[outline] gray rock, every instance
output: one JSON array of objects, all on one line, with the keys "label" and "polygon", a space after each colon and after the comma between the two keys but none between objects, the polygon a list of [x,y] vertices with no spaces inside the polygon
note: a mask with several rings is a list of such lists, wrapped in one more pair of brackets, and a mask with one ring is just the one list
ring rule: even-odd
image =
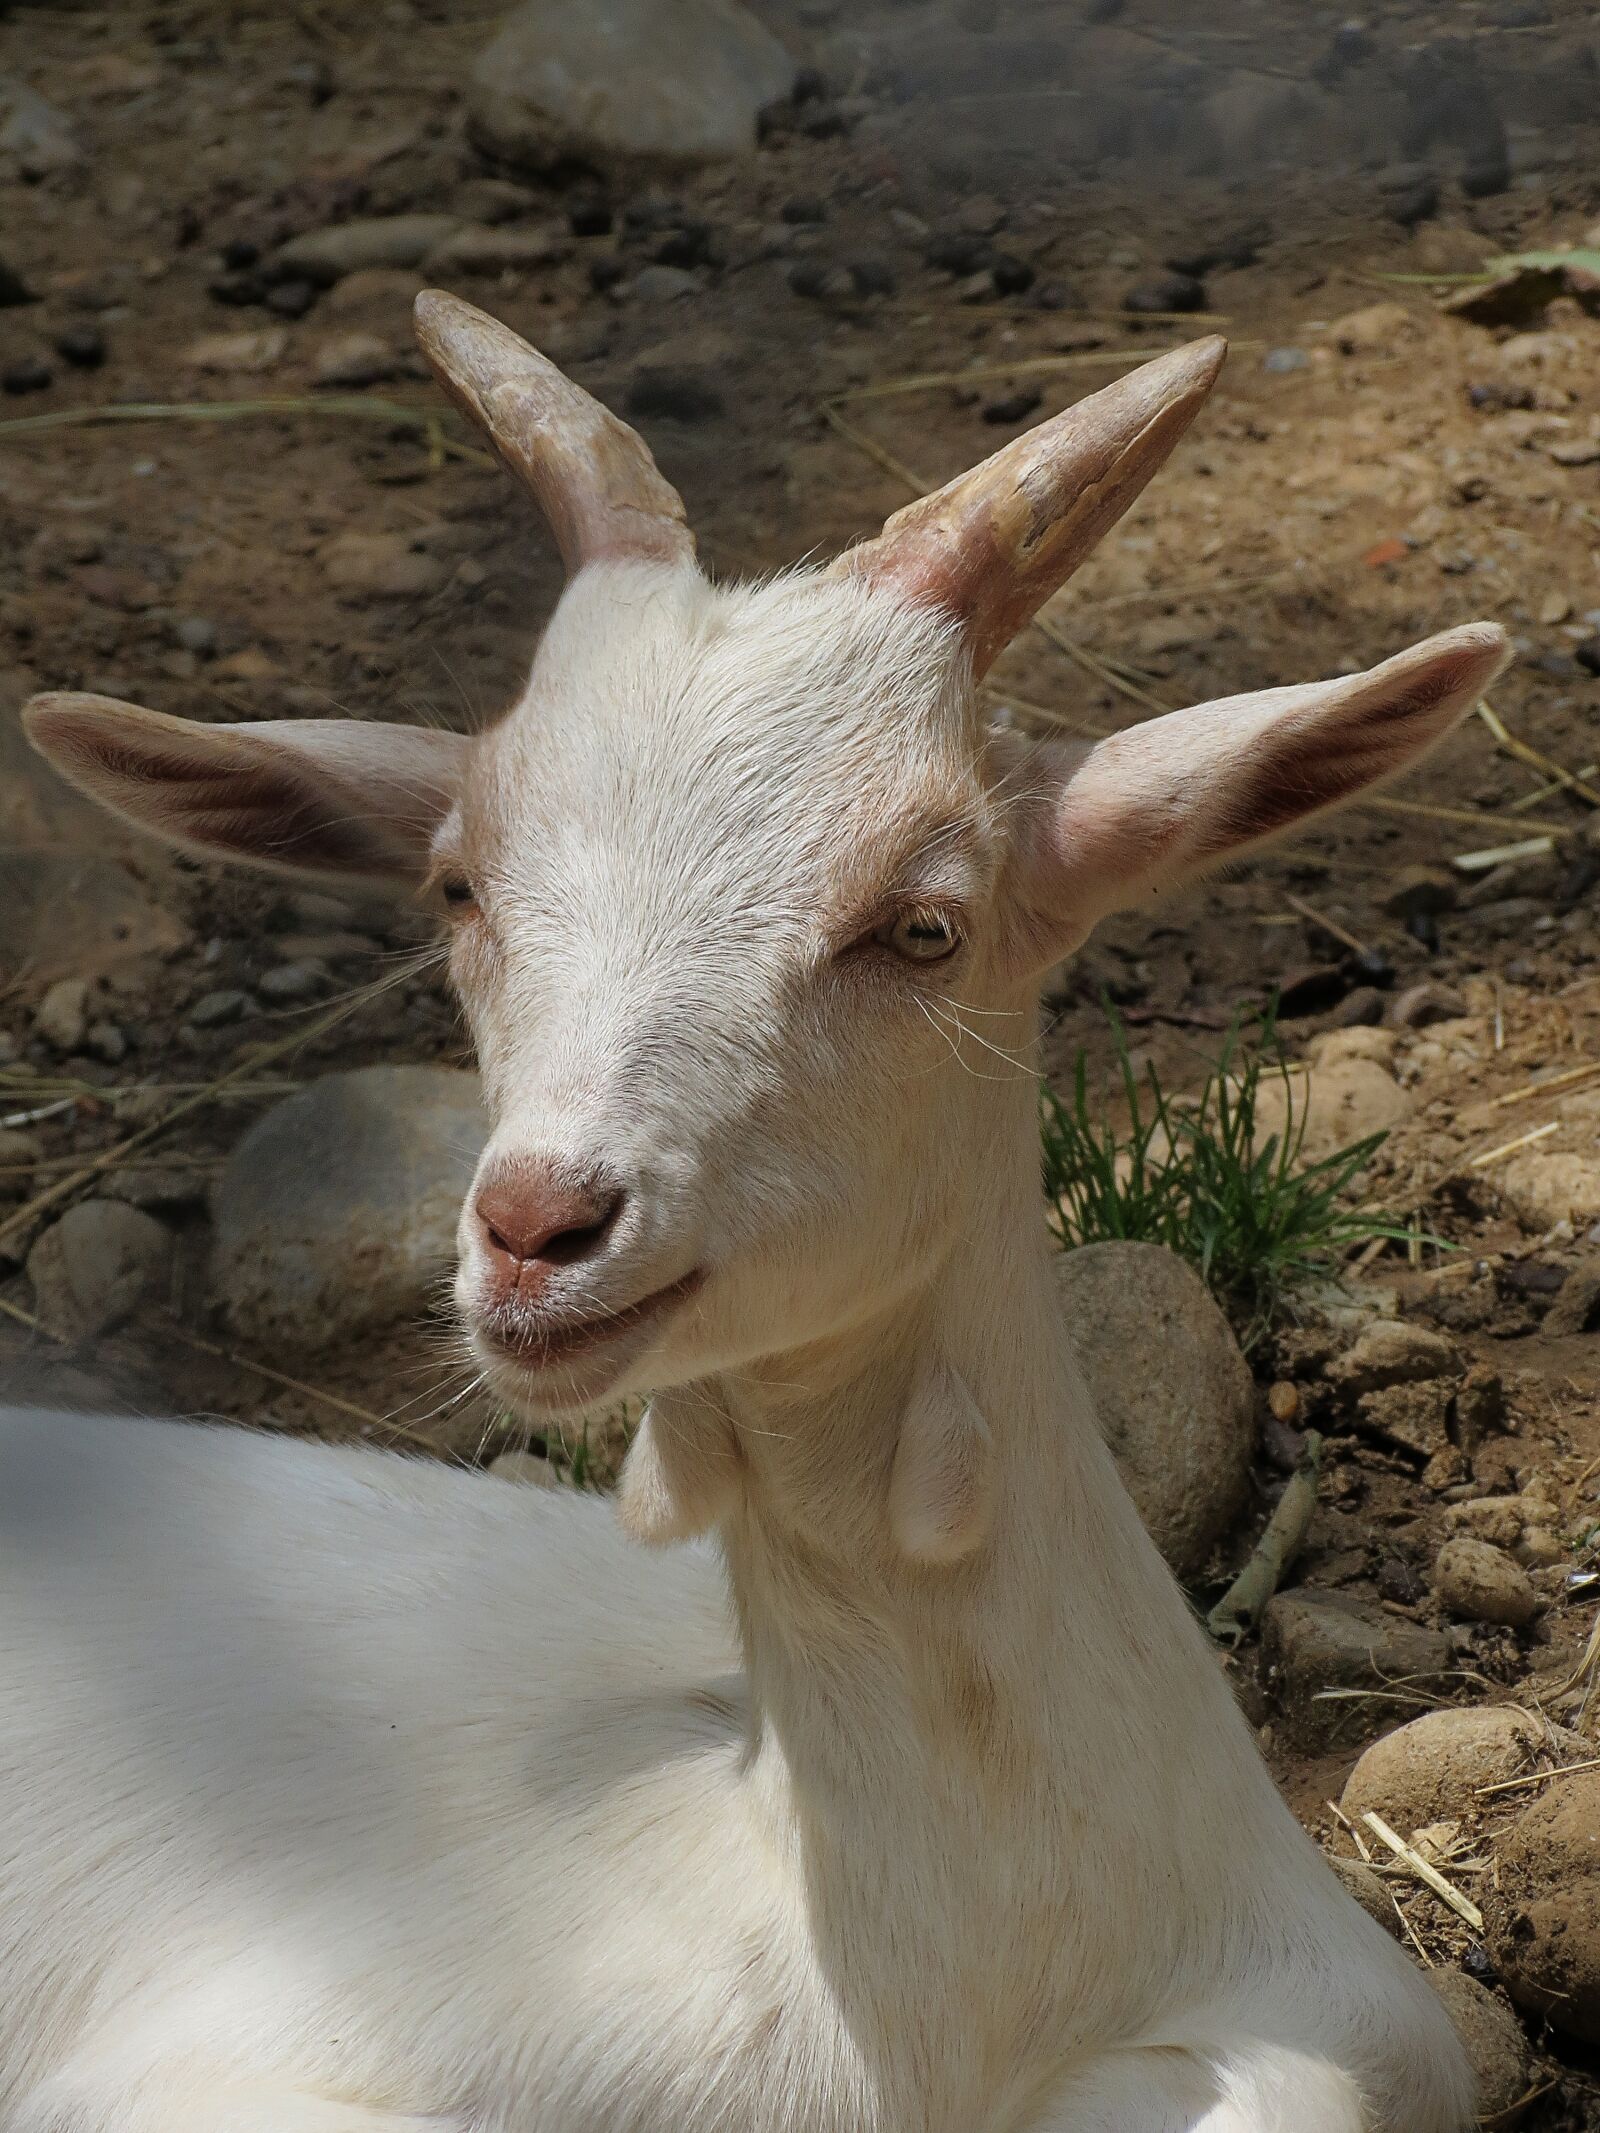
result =
[{"label": "gray rock", "polygon": [[1553,1337],[1571,1337],[1600,1329],[1600,1258],[1592,1258],[1573,1269],[1564,1282],[1543,1322],[1543,1332]]},{"label": "gray rock", "polygon": [[1525,1229],[1534,1234],[1542,1233],[1565,1221],[1581,1233],[1600,1218],[1600,1159],[1577,1153],[1545,1153],[1533,1151],[1514,1158],[1505,1167],[1499,1179],[1501,1196]]},{"label": "gray rock", "polygon": [[339,334],[324,342],[318,350],[312,366],[312,383],[321,387],[353,389],[394,378],[400,366],[398,355],[383,338],[369,333],[356,332]]},{"label": "gray rock", "polygon": [[127,1056],[128,1041],[124,1032],[117,1024],[107,1019],[101,1019],[90,1024],[85,1035],[84,1046],[89,1053],[109,1064],[118,1064]]},{"label": "gray rock", "polygon": [[1394,1706],[1377,1695],[1321,1700],[1324,1690],[1386,1691],[1403,1681],[1407,1693],[1443,1686],[1453,1658],[1445,1635],[1385,1613],[1374,1605],[1344,1592],[1296,1590],[1274,1596],[1262,1618],[1262,1674],[1289,1737],[1301,1748],[1319,1750],[1365,1738],[1394,1713]]},{"label": "gray rock", "polygon": [[318,315],[333,320],[356,318],[370,325],[382,325],[399,344],[409,335],[409,323],[415,298],[427,284],[426,279],[417,269],[374,267],[358,269],[344,276],[324,298]]},{"label": "gray rock", "polygon": [[1203,283],[1193,275],[1171,272],[1165,272],[1142,279],[1127,291],[1123,299],[1123,308],[1134,313],[1172,314],[1192,312],[1205,309],[1206,291]]},{"label": "gray rock", "polygon": [[1376,1320],[1365,1328],[1351,1348],[1328,1368],[1327,1379],[1351,1401],[1393,1387],[1461,1376],[1463,1365],[1458,1349],[1445,1337],[1424,1327],[1393,1320]]},{"label": "gray rock", "polygon": [[1342,1151],[1371,1136],[1390,1132],[1410,1115],[1415,1100],[1375,1058],[1347,1056],[1321,1063],[1302,1076],[1264,1075],[1255,1100],[1254,1145],[1259,1151],[1271,1136],[1292,1147],[1297,1165],[1306,1166]]},{"label": "gray rock", "polygon": [[1484,1942],[1513,2001],[1527,2013],[1588,2044],[1600,2043],[1600,1773],[1577,1771],[1548,1786],[1495,1841],[1495,1873],[1485,1878],[1480,1899],[1485,1916]]},{"label": "gray rock", "polygon": [[529,0],[513,12],[473,65],[468,96],[468,124],[482,146],[512,165],[544,170],[569,157],[643,156],[690,162],[751,153],[756,146],[758,113],[791,92],[797,70],[783,46],[735,0],[589,0],[583,7],[551,7],[546,0]]},{"label": "gray rock", "polygon": [[1448,869],[1425,863],[1414,863],[1400,868],[1382,898],[1380,908],[1388,915],[1403,922],[1419,918],[1435,917],[1454,910],[1459,896],[1459,881]]},{"label": "gray rock", "polygon": [[651,264],[643,268],[625,285],[627,293],[645,302],[673,301],[700,293],[703,286],[701,279],[689,270],[668,265]]},{"label": "gray rock", "polygon": [[252,1340],[305,1352],[425,1311],[453,1260],[455,1225],[486,1130],[475,1076],[442,1068],[377,1066],[329,1076],[271,1109],[237,1145],[214,1192],[216,1289],[233,1326]]},{"label": "gray rock", "polygon": [[31,1188],[31,1170],[44,1154],[43,1145],[38,1136],[26,1130],[0,1127],[0,1201],[21,1199]]},{"label": "gray rock", "polygon": [[1476,2076],[1478,2123],[1485,2126],[1510,2125],[1513,2112],[1534,2085],[1533,2059],[1527,2035],[1512,2009],[1493,1992],[1462,1970],[1436,1967],[1427,1973],[1428,1981],[1444,2004]]},{"label": "gray rock", "polygon": [[690,367],[646,363],[637,368],[625,394],[625,413],[640,421],[669,420],[695,423],[719,418],[725,411],[724,397],[713,374]]},{"label": "gray rock", "polygon": [[146,1213],[114,1199],[89,1199],[73,1207],[37,1239],[27,1259],[27,1273],[33,1287],[36,1313],[49,1330],[66,1339],[87,1338],[110,1330],[164,1286],[171,1268],[172,1240],[165,1228]]},{"label": "gray rock", "polygon": [[357,271],[375,268],[416,268],[460,229],[459,219],[451,215],[421,213],[359,218],[296,236],[274,254],[274,269],[286,276],[299,276],[326,287]]},{"label": "gray rock", "polygon": [[247,376],[259,375],[273,370],[287,354],[289,344],[287,330],[281,326],[260,329],[206,334],[187,344],[180,354],[179,361],[187,367],[210,373]]},{"label": "gray rock", "polygon": [[150,1212],[178,1212],[202,1205],[207,1195],[204,1174],[195,1168],[152,1162],[144,1164],[132,1164],[112,1171],[101,1181],[104,1195]]},{"label": "gray rock", "polygon": [[1329,1856],[1328,1863],[1348,1894],[1379,1924],[1394,1937],[1399,1938],[1403,1930],[1394,1905],[1378,1875],[1362,1860]]},{"label": "gray rock", "polygon": [[16,78],[0,78],[0,155],[15,161],[19,174],[32,181],[74,168],[84,160],[84,152],[70,123],[62,112]]},{"label": "gray rock", "polygon": [[1436,1559],[1433,1582],[1436,1596],[1446,1611],[1457,1618],[1523,1629],[1530,1625],[1538,1609],[1538,1597],[1526,1571],[1501,1549],[1481,1539],[1463,1535],[1447,1540]]},{"label": "gray rock", "polygon": [[1411,1452],[1426,1461],[1447,1446],[1451,1388],[1446,1380],[1434,1380],[1421,1383],[1399,1384],[1364,1394],[1358,1402],[1358,1427],[1403,1451]]},{"label": "gray rock", "polygon": [[1428,1027],[1443,1021],[1460,1019],[1468,1013],[1466,998],[1453,988],[1436,981],[1423,981],[1395,995],[1390,1004],[1387,1020],[1392,1027],[1416,1029]]},{"label": "gray rock", "polygon": [[36,1033],[55,1050],[64,1053],[76,1052],[84,1042],[88,1026],[87,1006],[88,986],[82,978],[61,978],[48,987],[35,1011],[34,1026]]},{"label": "gray rock", "polygon": [[1469,1457],[1478,1450],[1485,1440],[1504,1429],[1506,1417],[1504,1385],[1501,1376],[1487,1364],[1472,1364],[1456,1389],[1454,1401],[1454,1439]]},{"label": "gray rock", "polygon": [[326,990],[330,980],[330,974],[324,965],[310,959],[286,962],[267,972],[257,981],[257,989],[263,999],[276,1004],[296,1003],[317,997]]},{"label": "gray rock", "polygon": [[426,257],[425,273],[438,278],[523,272],[559,264],[571,256],[572,244],[565,230],[553,224],[537,228],[465,227],[454,233]]},{"label": "gray rock", "polygon": [[1547,1738],[1545,1727],[1512,1705],[1438,1709],[1398,1727],[1366,1749],[1348,1777],[1339,1803],[1346,1816],[1358,1823],[1363,1812],[1376,1811],[1405,1837],[1430,1823],[1461,1818],[1479,1811],[1479,1788],[1520,1776],[1530,1767],[1534,1750]]},{"label": "gray rock", "polygon": [[1168,1563],[1180,1577],[1199,1573],[1244,1506],[1254,1434],[1252,1379],[1226,1320],[1201,1280],[1186,1263],[1157,1245],[1109,1241],[1060,1255],[1058,1273],[1064,1318],[1095,1402],[1103,1432],[1142,1517]]},{"label": "gray rock", "polygon": [[195,1001],[188,1010],[187,1021],[196,1028],[207,1028],[220,1026],[239,1020],[252,1006],[249,994],[241,989],[227,988],[208,992]]},{"label": "gray rock", "polygon": [[492,1475],[519,1485],[549,1490],[560,1487],[559,1478],[550,1460],[526,1450],[507,1450],[492,1460],[487,1470]]}]

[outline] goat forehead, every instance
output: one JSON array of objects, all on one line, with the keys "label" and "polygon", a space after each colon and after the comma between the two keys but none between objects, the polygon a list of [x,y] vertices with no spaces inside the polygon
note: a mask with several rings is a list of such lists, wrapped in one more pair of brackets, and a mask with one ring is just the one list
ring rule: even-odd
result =
[{"label": "goat forehead", "polygon": [[969,694],[961,686],[947,630],[936,620],[852,585],[808,577],[721,592],[689,574],[645,571],[589,572],[570,589],[550,627],[522,700],[481,746],[465,809],[467,836],[508,870],[601,865],[614,876],[685,871],[707,893],[754,865],[769,881],[825,885],[830,873],[891,860],[919,826],[971,813],[978,796]]}]

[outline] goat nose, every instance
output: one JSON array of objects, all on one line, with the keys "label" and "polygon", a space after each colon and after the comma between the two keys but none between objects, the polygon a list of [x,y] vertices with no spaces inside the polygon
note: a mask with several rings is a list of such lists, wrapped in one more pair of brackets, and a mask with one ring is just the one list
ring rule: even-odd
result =
[{"label": "goat nose", "polygon": [[578,1182],[542,1166],[531,1166],[487,1182],[475,1196],[474,1213],[497,1276],[504,1286],[528,1291],[541,1284],[554,1268],[583,1260],[601,1249],[619,1214],[624,1196],[612,1183],[593,1178]]}]

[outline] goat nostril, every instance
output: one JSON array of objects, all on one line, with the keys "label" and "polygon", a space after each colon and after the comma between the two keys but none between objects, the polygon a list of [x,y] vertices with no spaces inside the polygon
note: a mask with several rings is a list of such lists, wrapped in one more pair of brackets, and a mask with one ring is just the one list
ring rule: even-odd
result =
[{"label": "goat nostril", "polygon": [[516,1267],[567,1265],[578,1261],[599,1250],[614,1227],[625,1197],[620,1191],[609,1194],[594,1189],[541,1192],[502,1185],[486,1188],[478,1197],[475,1210],[488,1246],[498,1257]]},{"label": "goat nostril", "polygon": [[600,1247],[613,1227],[622,1204],[622,1195],[618,1193],[602,1207],[594,1220],[584,1224],[576,1224],[549,1237],[539,1249],[537,1257],[556,1264],[570,1264],[582,1259]]}]

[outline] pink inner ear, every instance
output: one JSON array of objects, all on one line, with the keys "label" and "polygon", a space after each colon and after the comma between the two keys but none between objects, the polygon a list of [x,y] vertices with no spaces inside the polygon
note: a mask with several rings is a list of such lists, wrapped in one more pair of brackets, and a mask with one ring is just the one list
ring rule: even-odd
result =
[{"label": "pink inner ear", "polygon": [[452,803],[469,742],[459,736],[345,720],[270,722],[240,728],[208,727],[93,696],[62,694],[35,699],[23,714],[30,739],[71,783],[126,819],[188,850],[266,867],[391,883],[409,882],[421,876],[432,831]]},{"label": "pink inner ear", "polygon": [[1404,770],[1456,722],[1487,689],[1509,654],[1503,630],[1475,623],[1412,648],[1369,672],[1333,682],[1269,690],[1169,714],[1113,736],[1088,751],[1041,750],[1045,795],[1021,861],[1019,886],[1029,935],[1050,943],[1046,954],[1064,954],[1064,936],[1080,941],[1099,917],[1234,856]]}]

